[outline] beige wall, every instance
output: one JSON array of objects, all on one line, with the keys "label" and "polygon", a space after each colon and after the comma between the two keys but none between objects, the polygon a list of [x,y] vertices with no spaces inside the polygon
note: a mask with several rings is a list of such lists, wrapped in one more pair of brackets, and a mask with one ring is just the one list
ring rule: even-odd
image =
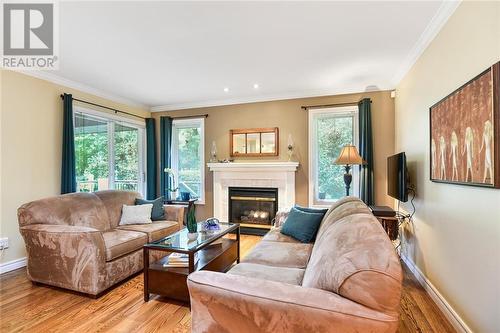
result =
[{"label": "beige wall", "polygon": [[[1,160],[0,237],[9,237],[10,247],[6,249],[0,259],[0,264],[25,256],[24,244],[18,230],[16,211],[19,206],[26,202],[60,193],[61,148],[62,130],[62,102],[59,96],[63,92],[72,93],[75,97],[149,117],[149,111],[144,110],[119,104],[16,72],[1,70],[1,120],[0,124]],[[104,108],[99,110],[105,112]]]},{"label": "beige wall", "polygon": [[403,251],[419,268],[474,332],[499,332],[500,325],[500,190],[435,183],[429,181],[429,107],[500,59],[500,2],[463,2],[402,81],[397,88],[396,107],[396,149],[406,151],[411,175],[416,185],[417,197],[415,201],[417,209],[414,223],[406,228]]},{"label": "beige wall", "polygon": [[[208,162],[212,141],[216,142],[219,159],[229,158],[229,129],[242,128],[279,127],[280,141],[280,156],[263,158],[240,158],[236,160],[287,160],[287,137],[291,133],[296,146],[294,160],[298,160],[300,164],[296,177],[296,200],[298,204],[308,205],[308,123],[307,112],[301,109],[301,105],[316,105],[351,102],[367,97],[372,98],[372,122],[374,138],[375,197],[378,205],[392,205],[392,201],[386,196],[386,160],[387,156],[394,153],[394,101],[390,96],[389,91],[321,97],[285,100],[224,106],[212,107],[157,113],[153,113],[153,117],[158,118],[162,115],[176,116],[208,114],[205,125],[205,157]],[[198,218],[206,218],[212,216],[213,212],[212,189],[212,175],[206,167],[206,204],[197,206]]]}]

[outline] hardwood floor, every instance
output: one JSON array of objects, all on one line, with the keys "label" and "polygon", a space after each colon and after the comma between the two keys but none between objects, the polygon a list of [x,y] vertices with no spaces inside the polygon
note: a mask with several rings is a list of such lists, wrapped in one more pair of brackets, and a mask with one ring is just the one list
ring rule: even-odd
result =
[{"label": "hardwood floor", "polygon": [[[180,303],[156,296],[146,304],[143,300],[143,284],[142,273],[123,283],[97,300],[61,290],[42,286],[35,286],[27,279],[25,269],[20,269],[0,276],[0,332],[151,332],[190,332],[190,313],[188,307]],[[415,332],[435,332],[443,333],[455,332],[444,316],[418,283],[406,267],[401,307],[400,333]],[[241,252],[243,256],[259,241],[260,237],[254,236],[242,235],[241,244]]]}]

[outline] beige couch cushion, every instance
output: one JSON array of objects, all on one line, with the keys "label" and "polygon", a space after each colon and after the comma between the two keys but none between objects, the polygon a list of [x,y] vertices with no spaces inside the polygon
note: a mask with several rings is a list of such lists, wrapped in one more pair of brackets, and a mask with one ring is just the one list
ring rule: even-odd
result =
[{"label": "beige couch cushion", "polygon": [[343,218],[328,226],[321,238],[316,241],[302,284],[304,287],[315,288],[331,291],[371,308],[388,313],[397,312],[399,303],[402,274],[400,263],[393,246],[381,225],[372,214],[355,214]]},{"label": "beige couch cushion", "polygon": [[313,244],[294,243],[265,241],[258,243],[247,256],[243,258],[242,262],[267,265],[279,267],[302,268],[306,267],[312,250]]},{"label": "beige couch cushion", "polygon": [[148,242],[156,241],[173,233],[179,230],[179,224],[174,221],[157,221],[147,224],[137,224],[125,225],[117,227],[117,229],[141,232],[145,233],[148,237]]},{"label": "beige couch cushion", "polygon": [[104,240],[106,252],[106,261],[110,261],[114,259],[132,252],[141,248],[148,240],[147,235],[142,232],[131,231],[115,229],[108,231],[102,233]]},{"label": "beige couch cushion", "polygon": [[122,212],[123,205],[135,205],[135,198],[141,198],[141,195],[139,193],[130,191],[111,190],[101,191],[95,192],[95,195],[99,197],[102,201],[106,209],[109,218],[110,228],[112,229],[116,228],[119,224]]},{"label": "beige couch cushion", "polygon": [[281,227],[279,228],[274,228],[270,230],[267,234],[263,236],[262,241],[287,242],[290,243],[301,243],[301,242],[289,236],[285,235],[281,233]]},{"label": "beige couch cushion", "polygon": [[70,225],[75,226],[90,227],[101,231],[108,230],[110,227],[107,211],[101,200],[94,193],[72,193],[38,200],[22,205],[18,210],[18,220],[20,226],[35,224]]},{"label": "beige couch cushion", "polygon": [[264,265],[248,263],[240,263],[232,268],[227,274],[232,274],[273,281],[281,282],[296,285],[301,285],[304,273],[304,269],[294,268],[280,267],[276,267]]}]

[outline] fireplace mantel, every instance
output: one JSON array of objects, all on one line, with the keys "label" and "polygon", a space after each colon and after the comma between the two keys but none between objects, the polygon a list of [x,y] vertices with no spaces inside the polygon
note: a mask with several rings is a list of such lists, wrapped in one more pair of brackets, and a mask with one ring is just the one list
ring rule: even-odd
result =
[{"label": "fireplace mantel", "polygon": [[276,171],[296,171],[299,165],[299,162],[288,162],[274,161],[272,162],[243,162],[221,163],[206,163],[211,171],[231,171],[233,172],[238,171],[242,172],[251,171],[267,171],[271,170]]},{"label": "fireplace mantel", "polygon": [[214,216],[222,221],[228,221],[228,193],[229,187],[243,187],[278,188],[278,210],[283,210],[288,209],[295,204],[295,173],[299,165],[299,162],[271,161],[268,162],[244,162],[222,163],[208,163],[209,170],[213,172],[213,194]]}]

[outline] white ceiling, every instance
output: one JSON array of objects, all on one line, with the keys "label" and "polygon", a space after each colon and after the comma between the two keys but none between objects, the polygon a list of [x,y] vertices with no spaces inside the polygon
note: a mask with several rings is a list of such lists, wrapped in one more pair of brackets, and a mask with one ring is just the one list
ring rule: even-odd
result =
[{"label": "white ceiling", "polygon": [[[379,90],[392,89],[455,9],[457,4],[439,1],[391,2],[349,2],[60,2],[60,70],[44,74],[50,78],[105,97],[151,107],[154,111],[254,101],[335,94],[364,91],[369,86],[376,86]],[[254,83],[259,83],[259,89],[252,88]]]}]

